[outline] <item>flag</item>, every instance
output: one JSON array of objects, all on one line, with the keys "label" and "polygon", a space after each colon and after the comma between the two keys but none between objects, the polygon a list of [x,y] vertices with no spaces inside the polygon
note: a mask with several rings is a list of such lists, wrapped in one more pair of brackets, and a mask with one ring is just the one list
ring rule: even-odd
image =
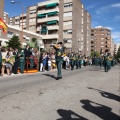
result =
[{"label": "flag", "polygon": [[0,18],[0,28],[2,28],[4,33],[8,32],[7,31],[7,26],[5,22]]}]

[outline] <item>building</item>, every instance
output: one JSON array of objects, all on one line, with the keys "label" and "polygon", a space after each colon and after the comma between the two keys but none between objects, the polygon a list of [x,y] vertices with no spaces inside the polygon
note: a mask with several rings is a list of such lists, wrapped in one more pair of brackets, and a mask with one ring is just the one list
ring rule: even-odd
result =
[{"label": "building", "polygon": [[[2,46],[6,46],[7,42],[14,36],[12,35],[15,35],[19,37],[20,41],[22,41],[22,46],[24,46],[28,43],[26,42],[29,42],[33,39],[31,38],[36,38],[41,45],[41,48],[44,48],[44,45],[41,39],[42,38],[41,35],[38,34],[34,32],[32,32],[28,30],[22,29],[22,27],[20,27],[16,25],[14,25],[13,27],[12,22],[9,24],[8,23],[10,22],[11,18],[8,18],[8,13],[4,12],[4,0],[2,0],[1,4],[0,5],[1,10],[0,11],[0,16],[4,21],[7,25],[8,26],[7,33],[8,34],[4,34],[2,30],[0,28],[0,41],[2,45]],[[22,14],[20,17],[20,25],[22,25],[21,22],[22,22],[21,19]],[[25,24],[23,28],[25,27],[26,23],[26,20],[25,22],[23,18],[23,21]],[[24,19],[26,15],[24,13]],[[16,22],[14,23],[16,24]]]},{"label": "building", "polygon": [[111,36],[111,32],[108,28],[104,28],[104,27],[99,26],[95,28],[92,28],[91,31],[91,52],[94,51],[96,51],[100,53],[101,49],[103,53],[106,52],[106,51],[111,53],[112,55],[114,51],[113,45],[114,47],[114,43],[113,40]]},{"label": "building", "polygon": [[114,46],[114,51],[116,55],[120,46],[120,43],[116,43]]},{"label": "building", "polygon": [[[22,45],[24,48],[27,44],[29,42],[33,39],[31,38],[36,38],[38,41],[39,42],[41,38],[42,37],[38,34],[33,32],[31,32],[27,30],[23,30],[23,32],[21,28],[9,25],[8,26],[7,34],[4,34],[1,29],[0,34],[0,41],[2,45],[2,46],[6,46],[6,45],[11,38],[15,35],[19,37],[20,40],[21,38],[21,34],[23,34],[23,40]],[[44,48],[44,46],[42,42],[42,39],[41,41],[41,48]]]},{"label": "building", "polygon": [[[89,13],[85,10],[83,5],[80,0],[46,0],[48,1],[41,2],[33,6],[28,7],[27,10],[26,15],[25,13],[23,22],[24,26],[24,29],[26,29],[33,32],[40,33],[42,36],[43,41],[47,50],[51,49],[50,46],[53,43],[57,43],[55,42],[61,41],[63,42],[65,46],[69,51],[82,52],[82,54],[90,55],[91,47],[90,48],[91,44],[91,17]],[[21,15],[19,16],[13,17],[9,19],[9,24],[21,27],[22,23],[21,25]]]}]

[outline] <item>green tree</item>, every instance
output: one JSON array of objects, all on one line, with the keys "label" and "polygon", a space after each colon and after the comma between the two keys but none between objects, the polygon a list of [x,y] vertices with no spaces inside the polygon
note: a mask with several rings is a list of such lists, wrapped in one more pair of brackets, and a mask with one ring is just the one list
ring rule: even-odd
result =
[{"label": "green tree", "polygon": [[92,51],[91,53],[91,57],[95,57],[94,56],[98,57],[100,55],[99,52],[96,51]]},{"label": "green tree", "polygon": [[38,43],[36,38],[31,38],[33,39],[29,42],[27,42],[28,45],[33,48],[38,48]]},{"label": "green tree", "polygon": [[17,48],[20,49],[21,45],[20,41],[19,40],[18,36],[15,36],[15,35],[9,40],[8,45],[8,47],[12,47],[13,49]]},{"label": "green tree", "polygon": [[120,61],[120,46],[117,52],[116,57],[116,58],[119,63]]}]

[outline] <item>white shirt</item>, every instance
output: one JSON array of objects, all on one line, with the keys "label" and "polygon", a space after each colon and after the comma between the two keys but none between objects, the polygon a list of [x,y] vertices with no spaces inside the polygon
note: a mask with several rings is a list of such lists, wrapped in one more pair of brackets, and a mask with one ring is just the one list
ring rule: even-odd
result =
[{"label": "white shirt", "polygon": [[52,61],[48,60],[48,66],[51,66],[51,62]]}]

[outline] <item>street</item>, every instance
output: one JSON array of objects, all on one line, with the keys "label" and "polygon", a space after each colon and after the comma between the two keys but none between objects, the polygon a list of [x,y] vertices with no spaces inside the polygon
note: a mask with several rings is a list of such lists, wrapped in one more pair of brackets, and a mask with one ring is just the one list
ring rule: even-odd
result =
[{"label": "street", "polygon": [[108,73],[105,73],[103,68],[100,69],[99,66],[92,66],[82,67],[82,69],[76,70],[70,71],[72,70],[62,70],[63,79],[57,81],[55,80],[56,74],[56,70],[48,72],[41,73],[17,75],[13,75],[8,77],[0,77],[0,120],[118,120],[120,113],[119,107],[120,108],[119,100],[120,86],[120,66],[118,65],[113,67]]}]

